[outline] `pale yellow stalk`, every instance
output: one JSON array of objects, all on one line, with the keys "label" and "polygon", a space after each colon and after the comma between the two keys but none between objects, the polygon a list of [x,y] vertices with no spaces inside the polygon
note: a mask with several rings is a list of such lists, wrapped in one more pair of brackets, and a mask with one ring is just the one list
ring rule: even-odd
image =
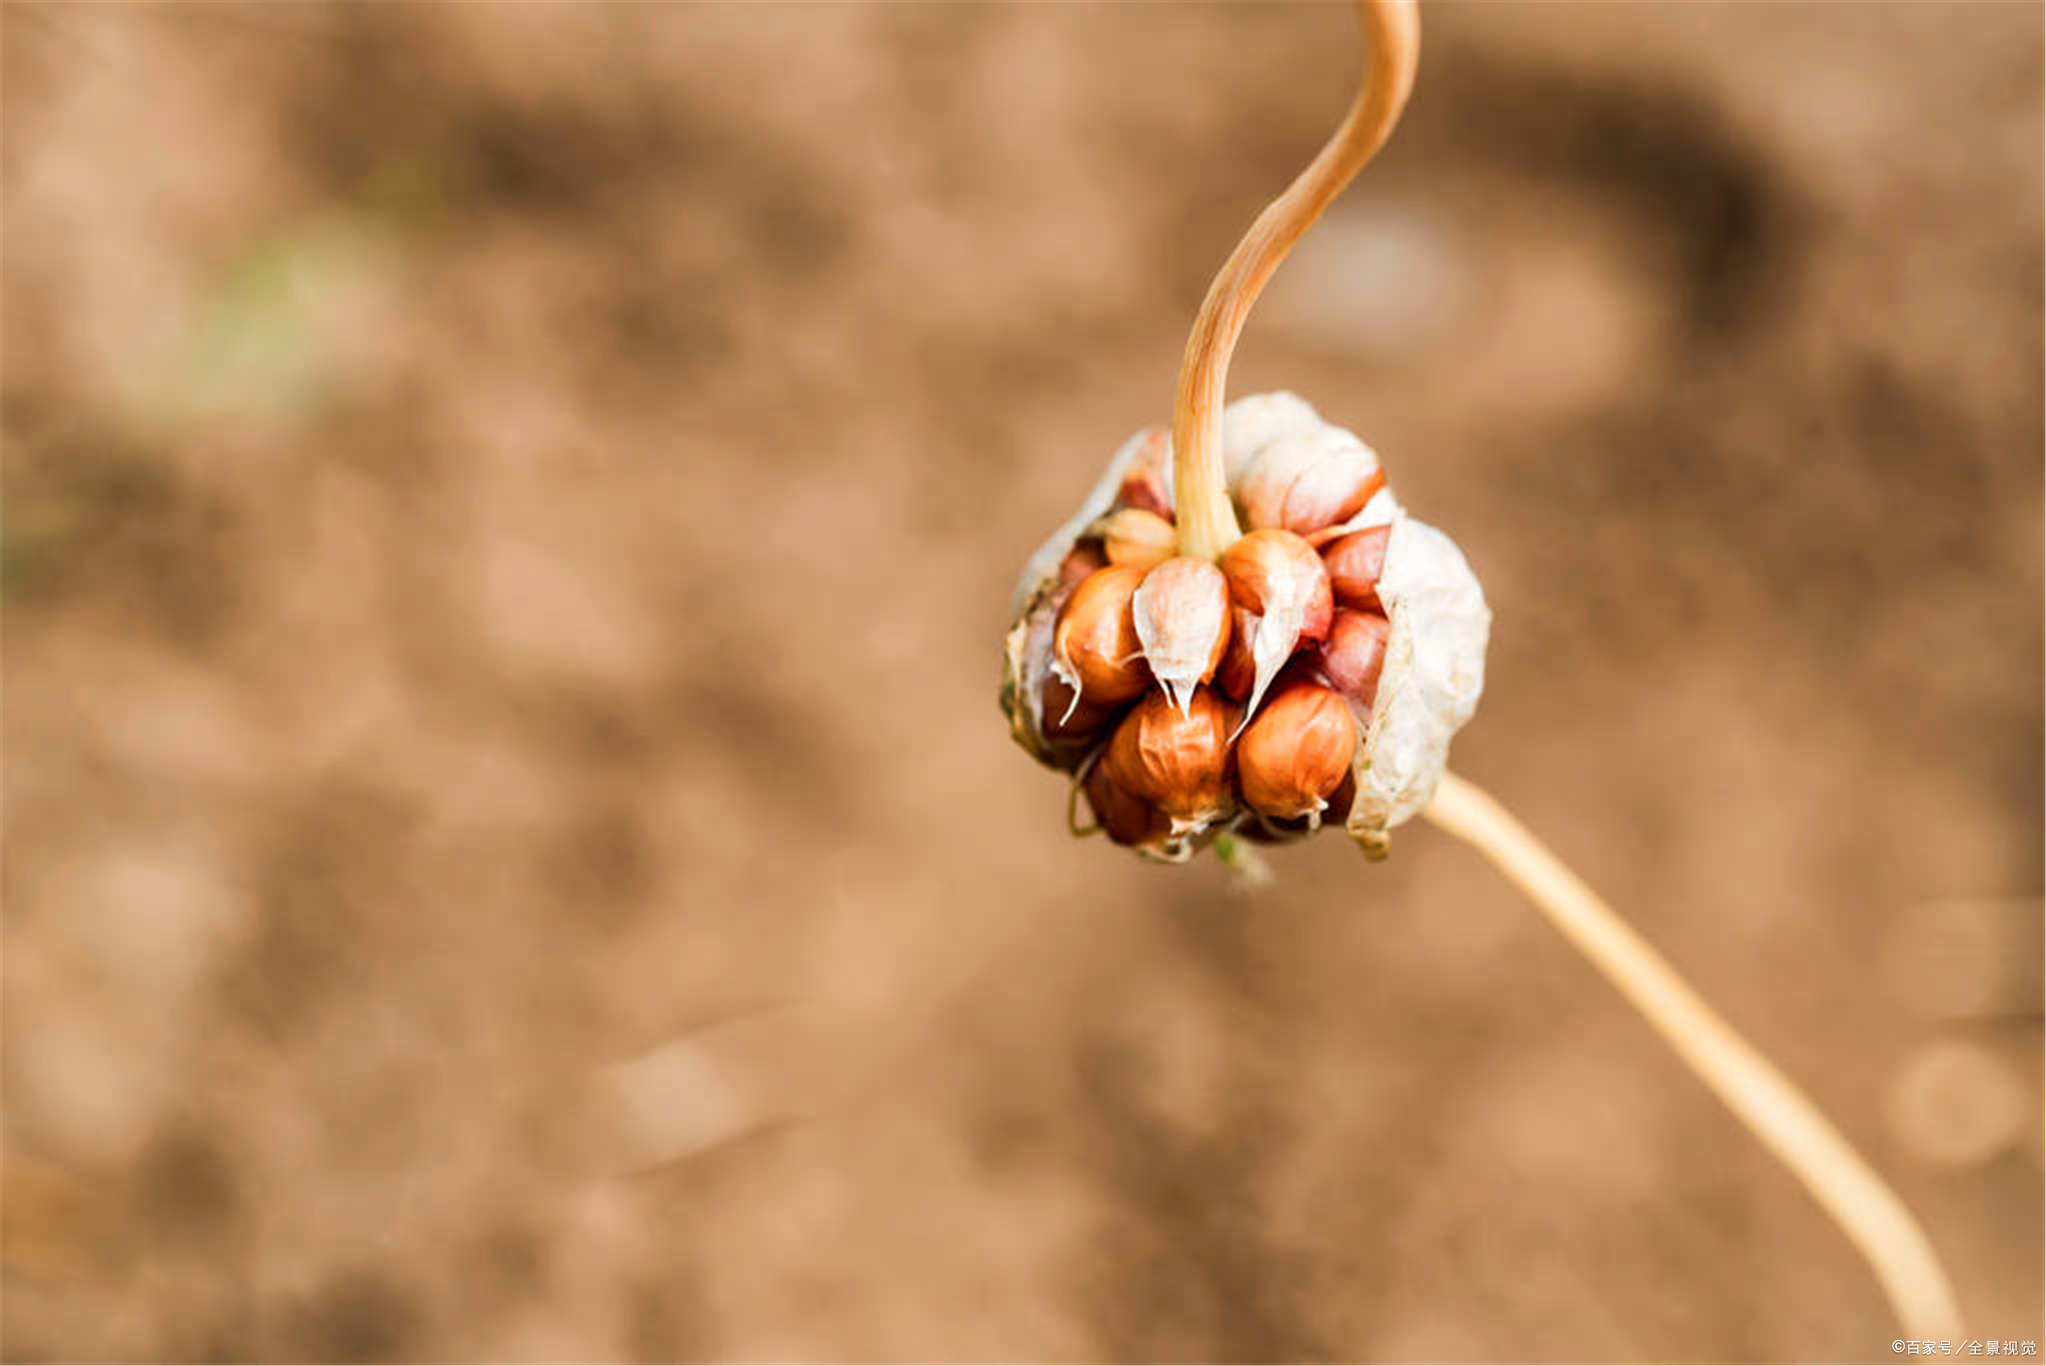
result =
[{"label": "pale yellow stalk", "polygon": [[1896,1194],[1792,1082],[1733,1030],[1636,932],[1499,803],[1469,782],[1448,773],[1423,815],[1491,861],[1644,1017],[1693,1071],[1791,1172],[1867,1259],[1907,1333],[1918,1340],[1960,1339],[1962,1324],[1952,1288],[1924,1232]]}]

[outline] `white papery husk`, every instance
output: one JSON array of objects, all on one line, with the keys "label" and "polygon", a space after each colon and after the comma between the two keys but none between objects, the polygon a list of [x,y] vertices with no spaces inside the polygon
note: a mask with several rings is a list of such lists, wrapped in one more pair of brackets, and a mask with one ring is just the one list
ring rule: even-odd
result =
[{"label": "white papery husk", "polygon": [[1391,625],[1378,691],[1353,764],[1356,793],[1345,827],[1369,857],[1384,857],[1389,831],[1419,813],[1428,804],[1445,770],[1452,736],[1471,718],[1481,694],[1491,614],[1476,579],[1459,549],[1445,533],[1400,511],[1394,515],[1378,591]]},{"label": "white papery husk", "polygon": [[1105,472],[1072,517],[1046,538],[1025,564],[1012,597],[1000,703],[1011,720],[1014,739],[1043,763],[1054,766],[1061,746],[1044,736],[1042,711],[1044,679],[1053,671],[1052,640],[1057,613],[1068,591],[1059,584],[1060,565],[1091,525],[1111,508],[1126,469],[1137,456],[1151,432],[1145,430],[1131,437],[1112,457]]},{"label": "white papery husk", "polygon": [[[1384,857],[1392,830],[1425,808],[1446,768],[1450,741],[1471,716],[1481,695],[1491,616],[1480,587],[1461,551],[1445,533],[1408,515],[1388,488],[1380,490],[1341,530],[1392,525],[1378,591],[1391,626],[1378,690],[1368,717],[1359,716],[1361,735],[1352,767],[1357,792],[1344,826],[1369,857]],[[1119,449],[1077,513],[1044,542],[1026,565],[1013,599],[1002,698],[1018,742],[1047,764],[1058,747],[1042,735],[1042,683],[1050,665],[1051,626],[1065,594],[1058,582],[1059,567],[1093,522],[1110,509],[1123,473],[1150,433],[1140,431]],[[1232,497],[1246,472],[1261,458],[1287,459],[1289,444],[1325,446],[1332,431],[1357,439],[1326,422],[1300,397],[1283,391],[1237,399],[1223,414],[1224,461]]]}]

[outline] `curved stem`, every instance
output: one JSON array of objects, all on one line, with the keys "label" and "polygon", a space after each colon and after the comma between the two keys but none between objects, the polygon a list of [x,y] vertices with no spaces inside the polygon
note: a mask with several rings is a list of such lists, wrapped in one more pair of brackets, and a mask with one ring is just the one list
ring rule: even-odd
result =
[{"label": "curved stem", "polygon": [[1960,1338],[1960,1315],[1950,1284],[1926,1236],[1903,1203],[1796,1086],[1731,1028],[1639,935],[1495,800],[1471,784],[1450,773],[1423,814],[1490,860],[1613,985],[1823,1207],[1867,1260],[1908,1333],[1920,1339]]},{"label": "curved stem", "polygon": [[1180,554],[1213,560],[1241,535],[1226,489],[1219,430],[1229,360],[1253,303],[1285,255],[1391,134],[1411,91],[1419,50],[1419,22],[1415,0],[1357,0],[1367,50],[1360,90],[1345,120],[1311,164],[1260,215],[1212,282],[1190,335],[1180,372],[1173,416],[1174,487]]}]

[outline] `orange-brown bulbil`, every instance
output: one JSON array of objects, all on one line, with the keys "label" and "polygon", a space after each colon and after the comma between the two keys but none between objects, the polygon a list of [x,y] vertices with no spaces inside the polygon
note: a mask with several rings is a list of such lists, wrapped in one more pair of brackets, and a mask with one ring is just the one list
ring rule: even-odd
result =
[{"label": "orange-brown bulbil", "polygon": [[1329,576],[1321,558],[1301,536],[1280,528],[1253,530],[1231,545],[1221,558],[1220,567],[1226,579],[1233,604],[1263,618],[1281,613],[1298,620],[1297,639],[1313,641],[1326,637],[1334,608]]},{"label": "orange-brown bulbil", "polygon": [[1135,630],[1151,672],[1172,702],[1184,711],[1195,688],[1211,680],[1226,648],[1231,630],[1228,590],[1222,572],[1211,562],[1181,555],[1158,564],[1146,574],[1131,603]]},{"label": "orange-brown bulbil", "polygon": [[1384,663],[1390,624],[1384,616],[1344,609],[1336,612],[1329,638],[1322,646],[1319,659],[1321,671],[1331,684],[1360,708],[1368,710],[1373,704]]},{"label": "orange-brown bulbil", "polygon": [[1227,549],[1219,562],[1234,604],[1249,615],[1239,628],[1248,627],[1247,649],[1254,667],[1252,687],[1246,701],[1254,715],[1265,692],[1302,643],[1312,643],[1326,637],[1334,607],[1326,570],[1318,554],[1299,534],[1280,528],[1263,528],[1242,536]]},{"label": "orange-brown bulbil", "polygon": [[1118,564],[1132,564],[1148,568],[1173,557],[1177,553],[1176,530],[1169,520],[1153,512],[1137,508],[1123,508],[1103,519],[1098,527],[1108,561]]},{"label": "orange-brown bulbil", "polygon": [[1323,548],[1322,553],[1335,601],[1342,606],[1358,610],[1383,611],[1377,588],[1392,527],[1384,525],[1349,533],[1333,540]]},{"label": "orange-brown bulbil", "polygon": [[1150,682],[1132,615],[1133,598],[1146,573],[1141,567],[1111,565],[1092,572],[1075,587],[1059,611],[1053,634],[1053,672],[1088,703],[1109,705],[1130,700],[1142,694]]},{"label": "orange-brown bulbil", "polygon": [[1248,806],[1275,819],[1292,819],[1320,812],[1350,771],[1356,740],[1356,726],[1345,700],[1331,688],[1305,680],[1282,684],[1244,731],[1237,745],[1238,785]]},{"label": "orange-brown bulbil", "polygon": [[1117,729],[1100,762],[1107,779],[1126,792],[1154,805],[1173,822],[1174,830],[1198,830],[1227,814],[1232,804],[1230,789],[1232,708],[1210,688],[1198,688],[1189,697],[1184,712],[1163,695],[1154,691],[1132,710]]},{"label": "orange-brown bulbil", "polygon": [[1088,773],[1083,784],[1083,789],[1097,822],[1115,843],[1127,846],[1159,844],[1169,835],[1170,822],[1155,806],[1128,792],[1113,781],[1102,764],[1098,763]]}]

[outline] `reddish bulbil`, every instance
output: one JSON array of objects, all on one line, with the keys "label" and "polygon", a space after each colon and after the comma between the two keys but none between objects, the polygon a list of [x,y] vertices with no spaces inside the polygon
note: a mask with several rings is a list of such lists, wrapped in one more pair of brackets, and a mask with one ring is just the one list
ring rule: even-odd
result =
[{"label": "reddish bulbil", "polygon": [[1261,813],[1281,820],[1317,814],[1350,771],[1356,743],[1356,724],[1343,697],[1333,689],[1309,680],[1283,682],[1240,736],[1236,756],[1240,790],[1246,803]]},{"label": "reddish bulbil", "polygon": [[1392,527],[1388,525],[1368,528],[1340,536],[1325,546],[1322,553],[1335,601],[1341,606],[1359,610],[1384,611],[1377,590]]},{"label": "reddish bulbil", "polygon": [[1111,565],[1095,571],[1077,585],[1060,609],[1053,632],[1053,672],[1089,703],[1112,705],[1134,699],[1150,684],[1132,614],[1132,600],[1146,573],[1141,567]]},{"label": "reddish bulbil", "polygon": [[1184,713],[1161,692],[1152,691],[1122,720],[1100,762],[1108,780],[1132,795],[1152,803],[1179,828],[1200,829],[1229,812],[1232,753],[1229,741],[1235,710],[1210,688],[1202,687],[1191,693]]},{"label": "reddish bulbil", "polygon": [[1368,711],[1374,703],[1391,626],[1386,618],[1377,614],[1340,609],[1336,612],[1329,638],[1320,649],[1319,667],[1329,683],[1362,710]]}]

